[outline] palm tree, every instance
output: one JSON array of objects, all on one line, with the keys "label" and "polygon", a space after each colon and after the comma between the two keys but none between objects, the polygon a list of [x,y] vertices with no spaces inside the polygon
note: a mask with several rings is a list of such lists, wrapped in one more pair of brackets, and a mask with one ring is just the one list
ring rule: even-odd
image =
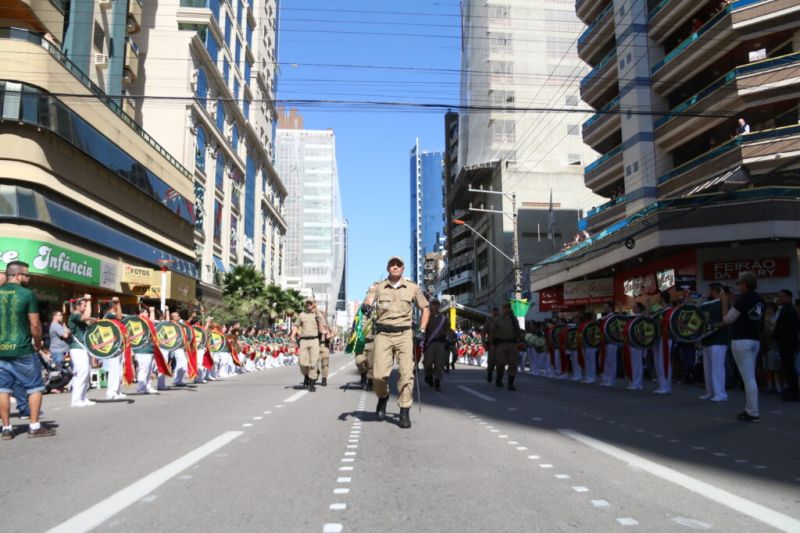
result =
[{"label": "palm tree", "polygon": [[230,272],[225,274],[224,279],[224,288],[223,292],[224,296],[232,296],[237,298],[246,300],[255,299],[264,295],[266,287],[263,273],[258,271],[251,265],[237,265]]}]

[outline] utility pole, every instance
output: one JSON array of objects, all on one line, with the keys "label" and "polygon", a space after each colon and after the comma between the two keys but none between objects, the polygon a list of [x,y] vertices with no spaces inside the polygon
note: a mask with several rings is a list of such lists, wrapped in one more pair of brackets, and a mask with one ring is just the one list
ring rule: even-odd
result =
[{"label": "utility pole", "polygon": [[474,208],[470,202],[469,211],[478,212],[500,214],[509,218],[512,222],[512,253],[513,257],[510,257],[473,228],[467,224],[460,220],[452,220],[456,224],[463,225],[467,227],[490,245],[504,257],[513,264],[514,276],[514,298],[520,301],[522,292],[521,281],[521,273],[519,251],[518,222],[518,214],[516,204],[516,194],[512,192],[507,192],[488,190],[482,188],[476,189],[469,187],[468,192],[477,193],[498,195],[511,200],[512,208],[511,213],[501,210]]}]

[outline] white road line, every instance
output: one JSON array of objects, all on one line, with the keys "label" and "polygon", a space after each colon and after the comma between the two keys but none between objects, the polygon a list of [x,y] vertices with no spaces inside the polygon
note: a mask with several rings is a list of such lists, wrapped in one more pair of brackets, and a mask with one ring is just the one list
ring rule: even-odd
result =
[{"label": "white road line", "polygon": [[582,486],[573,486],[572,488],[575,492],[584,493],[582,492],[587,492],[590,490],[586,487]]},{"label": "white road line", "polygon": [[252,418],[254,419],[253,420],[259,421],[263,419],[263,416],[256,416]]},{"label": "white road line", "polygon": [[548,469],[553,468],[553,465],[551,464],[539,464],[540,468]]},{"label": "white road line", "polygon": [[570,477],[569,475],[563,474],[556,474],[554,477],[557,479],[564,480],[569,479]]},{"label": "white road line", "polygon": [[241,425],[243,426],[241,427],[248,428],[253,426],[253,424],[251,423],[246,423]]},{"label": "white road line", "polygon": [[602,508],[603,507],[609,507],[610,505],[608,501],[604,500],[592,500],[591,502],[594,507]]},{"label": "white road line", "polygon": [[330,373],[328,377],[331,378],[335,377],[338,373],[339,372],[333,372],[331,373]]},{"label": "white road line", "polygon": [[345,463],[350,463],[355,461],[355,459],[351,457],[345,457],[347,458],[342,458],[340,462]]},{"label": "white road line", "polygon": [[347,456],[353,456],[357,455],[357,452],[345,452],[344,455]]},{"label": "white road line", "polygon": [[357,449],[358,447],[358,445],[356,444],[351,444],[346,446],[348,447],[346,448],[353,449]]},{"label": "white road line", "polygon": [[528,448],[524,446],[519,446],[515,448],[517,449],[515,450],[522,451],[526,451]]},{"label": "white road line", "polygon": [[339,468],[339,471],[352,471],[354,467],[352,466],[343,466]]},{"label": "white road line", "polygon": [[[296,393],[283,401],[287,403],[291,403],[295,402],[310,392],[307,390],[303,390]],[[281,405],[279,405],[275,407],[284,407]]]},{"label": "white road line", "polygon": [[483,400],[488,401],[494,402],[497,401],[493,398],[476,391],[466,386],[458,385],[458,387],[468,393]]},{"label": "white road line", "polygon": [[515,445],[520,444],[516,441],[508,441],[507,444],[511,445]]},{"label": "white road line", "polygon": [[197,463],[243,434],[241,431],[227,431],[169,464],[155,471],[121,490],[102,501],[48,531],[52,533],[73,533],[90,531],[134,503],[138,501],[184,470]]},{"label": "white road line", "polygon": [[343,526],[342,524],[334,523],[328,523],[323,525],[323,533],[341,533],[343,530]]},{"label": "white road line", "polygon": [[647,472],[725,506],[729,508],[782,531],[793,532],[800,531],[800,520],[794,518],[742,497],[719,488],[711,484],[692,477],[604,442],[568,429],[561,429],[561,433],[577,441]]},{"label": "white road line", "polygon": [[344,503],[334,503],[329,506],[330,510],[345,510],[348,504]]},{"label": "white road line", "polygon": [[351,477],[341,477],[337,478],[337,483],[350,483],[352,479]]},{"label": "white road line", "polygon": [[348,494],[350,491],[350,489],[348,488],[337,488],[332,492],[335,494]]},{"label": "white road line", "polygon": [[264,414],[271,414],[271,411],[264,411]]},{"label": "white road line", "polygon": [[673,517],[671,521],[683,526],[691,529],[704,530],[710,529],[713,527],[712,524],[689,518],[683,517]]},{"label": "white road line", "polygon": [[616,521],[623,526],[633,526],[638,525],[638,521],[634,520],[636,519],[625,517],[627,518],[617,518]]},{"label": "white road line", "polygon": [[535,460],[541,459],[540,458],[540,456],[536,455],[530,455],[529,454],[528,459]]}]

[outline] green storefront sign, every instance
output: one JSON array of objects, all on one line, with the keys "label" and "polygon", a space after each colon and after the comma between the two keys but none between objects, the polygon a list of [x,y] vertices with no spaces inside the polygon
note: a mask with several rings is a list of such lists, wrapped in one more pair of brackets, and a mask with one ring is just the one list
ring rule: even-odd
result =
[{"label": "green storefront sign", "polygon": [[7,264],[12,261],[23,261],[30,265],[29,272],[89,285],[99,286],[101,277],[101,260],[71,250],[42,241],[2,237],[0,241],[0,268],[4,270]]}]

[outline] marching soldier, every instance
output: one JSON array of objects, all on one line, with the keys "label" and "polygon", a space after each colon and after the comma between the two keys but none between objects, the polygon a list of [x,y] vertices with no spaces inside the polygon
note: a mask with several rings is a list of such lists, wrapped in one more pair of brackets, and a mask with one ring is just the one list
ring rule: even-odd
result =
[{"label": "marching soldier", "polygon": [[331,330],[326,321],[323,314],[319,312],[325,326],[325,331],[320,342],[320,359],[319,357],[320,364],[321,386],[327,386],[327,378],[329,373],[330,357],[330,344],[331,340],[328,334]]},{"label": "marching soldier", "polygon": [[497,387],[502,387],[505,368],[508,365],[508,391],[516,391],[514,384],[517,369],[519,353],[517,345],[521,337],[521,332],[517,319],[513,315],[510,304],[504,302],[501,315],[492,321],[489,334],[492,344],[491,349],[494,354],[497,375],[495,383]]},{"label": "marching soldier", "polygon": [[302,374],[310,392],[315,392],[315,385],[318,375],[318,365],[320,354],[320,335],[326,333],[324,320],[320,320],[320,315],[316,309],[314,300],[309,298],[305,302],[306,310],[298,314],[291,332],[292,341],[299,339],[300,356],[299,363]]},{"label": "marching soldier", "polygon": [[493,373],[495,366],[495,351],[491,336],[491,331],[493,323],[498,317],[499,311],[497,307],[492,307],[490,316],[486,321],[484,327],[484,333],[486,341],[487,359],[487,382],[491,383],[493,379]]},{"label": "marching soldier", "polygon": [[397,385],[398,389],[400,413],[399,426],[403,428],[411,428],[410,409],[413,402],[414,370],[413,336],[412,327],[412,312],[414,305],[421,310],[420,330],[424,332],[427,327],[429,316],[428,302],[417,285],[403,278],[404,264],[400,257],[391,257],[387,263],[388,279],[377,283],[371,287],[363,306],[364,311],[369,314],[374,303],[376,308],[375,329],[375,350],[373,371],[374,379],[374,389],[378,398],[376,413],[379,420],[384,420],[390,392],[388,382],[395,360],[398,364],[400,375]]},{"label": "marching soldier", "polygon": [[444,368],[448,361],[448,340],[452,335],[452,331],[449,326],[447,315],[440,313],[440,302],[434,298],[430,302],[430,318],[425,332],[424,341],[425,352],[423,364],[425,371],[425,382],[436,391],[441,391],[441,383]]},{"label": "marching soldier", "polygon": [[356,363],[358,370],[361,375],[361,380],[360,384],[363,389],[368,391],[372,390],[373,376],[374,344],[374,338],[373,317],[365,318],[364,325],[362,329],[365,339],[364,347],[362,352],[356,354]]}]

